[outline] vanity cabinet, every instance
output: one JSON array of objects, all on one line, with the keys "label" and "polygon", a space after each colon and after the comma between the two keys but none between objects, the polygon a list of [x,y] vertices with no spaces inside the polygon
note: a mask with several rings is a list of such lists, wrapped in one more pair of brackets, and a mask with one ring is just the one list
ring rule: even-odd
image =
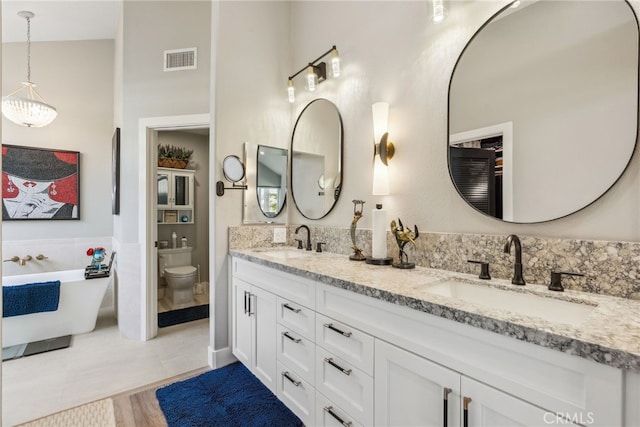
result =
[{"label": "vanity cabinet", "polygon": [[[509,395],[407,351],[376,339],[375,392],[375,418],[377,426],[460,426],[464,427],[529,426],[537,426],[556,423],[556,414]],[[562,419],[564,425],[574,424]],[[465,411],[464,398],[468,399]],[[467,416],[465,424],[465,412]]]},{"label": "vanity cabinet", "polygon": [[460,426],[460,374],[395,346],[376,339],[375,348],[375,418],[377,426]]},{"label": "vanity cabinet", "polygon": [[232,353],[257,377],[273,392],[276,392],[276,314],[276,296],[260,288],[247,283],[238,278],[233,278],[233,303],[232,308],[233,318],[232,322],[233,332]]},{"label": "vanity cabinet", "polygon": [[195,171],[191,170],[187,170],[166,168],[157,168],[157,199],[156,203],[158,212],[158,223],[184,224],[193,223],[194,193]]},{"label": "vanity cabinet", "polygon": [[529,426],[582,424],[593,426],[632,426],[634,417],[624,415],[629,399],[625,394],[625,376],[621,370],[392,303],[314,281],[238,258],[232,259],[233,314],[233,353],[261,379],[279,397],[307,426],[370,425],[383,426]]}]

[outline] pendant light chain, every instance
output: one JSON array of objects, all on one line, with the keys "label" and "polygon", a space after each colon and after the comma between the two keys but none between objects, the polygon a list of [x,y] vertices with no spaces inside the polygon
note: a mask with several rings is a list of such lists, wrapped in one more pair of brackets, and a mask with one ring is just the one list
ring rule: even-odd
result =
[{"label": "pendant light chain", "polygon": [[31,40],[30,23],[31,19],[28,15],[26,18],[27,24],[27,81],[31,83]]}]

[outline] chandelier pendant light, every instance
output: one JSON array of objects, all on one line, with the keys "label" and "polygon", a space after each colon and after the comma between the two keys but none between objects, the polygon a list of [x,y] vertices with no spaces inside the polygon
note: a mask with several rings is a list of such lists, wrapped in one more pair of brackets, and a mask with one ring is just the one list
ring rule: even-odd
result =
[{"label": "chandelier pendant light", "polygon": [[2,114],[9,120],[19,125],[30,127],[43,127],[53,122],[57,115],[57,110],[50,105],[48,105],[35,89],[36,85],[31,80],[31,41],[30,26],[31,20],[35,15],[29,11],[20,11],[17,15],[27,20],[27,80],[22,82],[20,87],[16,90],[8,95],[2,97]]}]

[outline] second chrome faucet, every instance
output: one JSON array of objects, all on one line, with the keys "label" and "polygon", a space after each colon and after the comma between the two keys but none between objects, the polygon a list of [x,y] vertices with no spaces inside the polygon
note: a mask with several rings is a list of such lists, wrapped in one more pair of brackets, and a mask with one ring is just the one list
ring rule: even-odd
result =
[{"label": "second chrome faucet", "polygon": [[508,236],[504,246],[504,253],[510,253],[512,245],[515,246],[514,276],[511,283],[515,285],[525,285],[526,283],[523,276],[522,255],[522,251],[520,239],[516,235],[512,234]]}]

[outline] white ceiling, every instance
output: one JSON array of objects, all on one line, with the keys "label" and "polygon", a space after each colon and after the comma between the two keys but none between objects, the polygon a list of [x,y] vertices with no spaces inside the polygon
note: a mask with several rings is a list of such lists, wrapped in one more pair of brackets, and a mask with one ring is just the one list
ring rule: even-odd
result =
[{"label": "white ceiling", "polygon": [[2,42],[26,42],[27,21],[16,14],[20,11],[27,10],[32,12],[36,15],[31,21],[31,41],[43,41],[114,39],[117,31],[121,4],[120,0],[77,0],[71,1],[49,0],[28,1],[20,0],[2,0]]}]

